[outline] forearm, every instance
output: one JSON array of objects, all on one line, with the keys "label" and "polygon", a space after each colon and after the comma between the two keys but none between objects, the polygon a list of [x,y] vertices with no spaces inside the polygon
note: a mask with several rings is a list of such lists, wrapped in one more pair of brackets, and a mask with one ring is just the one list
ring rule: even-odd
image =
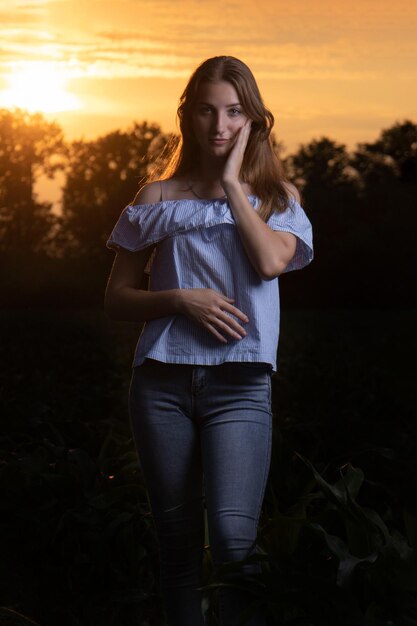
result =
[{"label": "forearm", "polygon": [[104,307],[106,312],[112,319],[120,321],[145,322],[149,320],[176,314],[180,312],[181,306],[180,289],[176,289],[159,291],[148,291],[125,286],[106,292]]},{"label": "forearm", "polygon": [[107,288],[105,299],[105,309],[111,318],[120,321],[127,321],[142,322],[171,315],[181,314],[186,316],[195,323],[203,327],[221,342],[227,343],[227,340],[221,333],[238,340],[246,336],[246,332],[239,321],[245,323],[249,321],[246,315],[233,305],[233,299],[208,288],[175,289],[151,292],[126,286],[115,288]]},{"label": "forearm", "polygon": [[230,182],[224,181],[223,185],[233,214],[240,238],[250,261],[257,273],[265,280],[269,280],[281,274],[284,270],[294,252],[295,244],[292,237],[288,237],[288,233],[275,232],[261,219],[249,201],[239,182],[232,181]]}]

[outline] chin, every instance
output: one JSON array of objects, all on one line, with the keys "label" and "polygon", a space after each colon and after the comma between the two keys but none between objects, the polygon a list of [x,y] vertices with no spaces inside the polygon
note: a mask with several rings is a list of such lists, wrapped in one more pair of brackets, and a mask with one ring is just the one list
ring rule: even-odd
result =
[{"label": "chin", "polygon": [[230,153],[231,149],[231,146],[216,146],[210,145],[207,150],[209,154],[213,154],[212,155],[221,157],[226,156]]}]

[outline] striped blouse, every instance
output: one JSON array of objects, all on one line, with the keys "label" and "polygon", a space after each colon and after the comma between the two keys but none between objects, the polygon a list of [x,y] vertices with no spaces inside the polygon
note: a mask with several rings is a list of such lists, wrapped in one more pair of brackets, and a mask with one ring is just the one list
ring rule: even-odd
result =
[{"label": "striped blouse", "polygon": [[[226,345],[182,314],[172,315],[146,322],[136,348],[133,366],[138,366],[147,358],[178,364],[213,365],[229,362],[249,362],[268,363],[275,371],[280,319],[278,278],[269,281],[261,279],[250,263],[242,245],[227,199],[204,200],[197,199],[165,200],[151,204],[128,205],[122,212],[107,242],[108,248],[138,251],[156,243],[156,251],[150,271],[150,290],[210,288],[234,299],[234,305],[247,315],[249,322],[244,325],[247,335],[241,339],[234,339],[228,336]],[[271,229],[293,233],[297,239],[296,252],[285,271],[302,268],[313,259],[311,224],[299,203],[292,198],[286,211],[273,213],[267,222]],[[248,197],[255,210],[259,204],[259,199],[253,195]]]}]

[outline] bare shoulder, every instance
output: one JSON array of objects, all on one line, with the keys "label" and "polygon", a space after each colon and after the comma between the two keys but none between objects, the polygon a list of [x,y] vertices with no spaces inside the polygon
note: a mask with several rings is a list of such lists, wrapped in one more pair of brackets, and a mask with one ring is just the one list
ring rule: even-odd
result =
[{"label": "bare shoulder", "polygon": [[181,177],[172,177],[165,179],[159,180],[148,183],[143,186],[136,195],[133,201],[132,205],[141,204],[153,204],[161,201],[163,196],[164,200],[175,200],[182,199],[187,191],[189,191],[189,186],[185,178]]},{"label": "bare shoulder", "polygon": [[299,204],[301,200],[300,195],[300,194],[297,188],[291,183],[287,181],[286,180],[283,184],[287,191],[289,195],[293,197]]},{"label": "bare shoulder", "polygon": [[151,204],[159,202],[161,198],[161,181],[155,181],[146,184],[138,191],[131,205],[144,204]]}]

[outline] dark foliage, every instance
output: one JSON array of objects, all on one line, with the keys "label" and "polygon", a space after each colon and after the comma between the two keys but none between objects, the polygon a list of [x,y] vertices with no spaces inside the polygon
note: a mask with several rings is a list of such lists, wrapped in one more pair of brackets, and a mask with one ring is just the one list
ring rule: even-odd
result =
[{"label": "dark foliage", "polygon": [[125,132],[115,131],[90,142],[80,141],[72,143],[69,149],[66,182],[63,194],[63,213],[62,228],[68,240],[69,251],[73,254],[103,259],[106,255],[105,243],[121,211],[134,197],[147,173],[149,165],[148,153],[153,142],[161,133],[159,125],[145,123],[136,124]]},{"label": "dark foliage", "polygon": [[[336,311],[284,312],[279,359],[281,366],[273,380],[274,424],[273,460],[259,533],[259,559],[264,565],[260,578],[239,579],[239,563],[214,574],[206,552],[206,580],[212,595],[226,572],[248,587],[248,597],[267,609],[272,624],[326,626],[407,626],[415,623],[416,602],[416,425],[412,412],[415,312]],[[157,546],[145,490],[130,433],[126,405],[130,359],[139,329],[135,325],[109,323],[100,312],[76,313],[37,310],[5,313],[0,317],[4,336],[0,356],[2,364],[0,453],[1,517],[0,605],[46,626],[130,626],[163,624],[157,581]],[[206,609],[214,606],[208,594]]]},{"label": "dark foliage", "polygon": [[157,576],[156,542],[145,489],[130,434],[126,403],[128,376],[127,350],[137,329],[126,325],[115,337],[101,314],[79,315],[72,317],[39,313],[35,315],[22,313],[3,317],[3,327],[6,331],[1,357],[8,379],[2,381],[0,486],[2,493],[0,523],[1,550],[0,577],[2,583],[0,603],[34,617],[44,626],[100,626],[141,623],[160,624],[161,618],[155,583]]},{"label": "dark foliage", "polygon": [[402,173],[406,160],[417,158],[417,126],[408,120],[383,131],[380,138],[374,144],[360,144],[354,154],[349,154],[344,146],[326,138],[312,141],[286,160],[288,174],[302,189],[303,203],[312,222],[315,248],[315,261],[304,272],[292,274],[290,279],[282,278],[283,300],[289,307],[335,307],[352,308],[359,307],[392,308],[416,306],[416,292],[412,287],[417,259],[417,250],[413,243],[414,231],[417,225],[417,173],[410,170],[406,178]]},{"label": "dark foliage", "polygon": [[[7,287],[2,290],[4,308],[26,305],[47,306],[101,306],[103,288],[113,256],[105,247],[105,243],[121,211],[133,198],[141,182],[149,171],[163,162],[165,142],[174,138],[163,135],[157,124],[135,123],[125,131],[114,131],[93,141],[77,141],[65,147],[60,129],[37,115],[5,111],[0,115],[0,136],[2,143],[0,154],[0,208],[1,254],[0,277]],[[315,251],[315,261],[305,271],[282,277],[283,300],[288,308],[316,307],[373,307],[384,308],[415,307],[417,293],[413,286],[417,252],[413,239],[417,221],[417,125],[407,120],[382,131],[376,142],[359,144],[356,150],[349,154],[344,145],[324,137],[303,145],[285,161],[286,171],[302,192],[304,206],[313,224]],[[34,192],[34,183],[41,172],[52,174],[58,168],[65,169],[62,214],[53,213],[51,205],[37,202]]]},{"label": "dark foliage", "polygon": [[[218,584],[229,584],[232,574],[278,626],[412,626],[417,624],[416,583],[417,512],[416,501],[416,423],[414,418],[415,308],[414,270],[417,252],[413,242],[416,222],[416,124],[406,120],[382,131],[375,143],[360,144],[354,154],[327,137],[312,141],[286,160],[287,173],[301,187],[304,205],[313,223],[316,259],[307,269],[279,278],[284,309],[278,374],[274,377],[275,438],[273,460],[259,538],[262,575],[249,580],[239,577],[240,563],[215,573],[206,550],[207,612],[213,611]],[[136,124],[126,132],[116,131],[94,141],[64,145],[60,128],[19,111],[0,113],[0,189],[0,273],[3,294],[0,400],[0,485],[2,492],[0,523],[0,623],[76,626],[155,626],[164,622],[157,589],[157,546],[144,485],[130,433],[126,404],[129,363],[138,329],[134,325],[109,323],[99,312],[70,313],[75,307],[100,307],[112,257],[103,245],[122,207],[132,199],[141,178],[157,158],[154,151],[164,140],[157,125]],[[54,214],[50,205],[39,203],[33,191],[37,175],[64,167],[67,174],[62,215]]]},{"label": "dark foliage", "polygon": [[19,109],[12,111],[1,109],[0,115],[0,252],[13,254],[22,249],[27,253],[36,253],[47,247],[50,234],[54,231],[55,219],[51,211],[51,204],[38,202],[34,193],[34,185],[37,178],[41,173],[51,176],[62,165],[65,149],[62,131],[57,124],[47,122],[40,114],[31,114]]}]

